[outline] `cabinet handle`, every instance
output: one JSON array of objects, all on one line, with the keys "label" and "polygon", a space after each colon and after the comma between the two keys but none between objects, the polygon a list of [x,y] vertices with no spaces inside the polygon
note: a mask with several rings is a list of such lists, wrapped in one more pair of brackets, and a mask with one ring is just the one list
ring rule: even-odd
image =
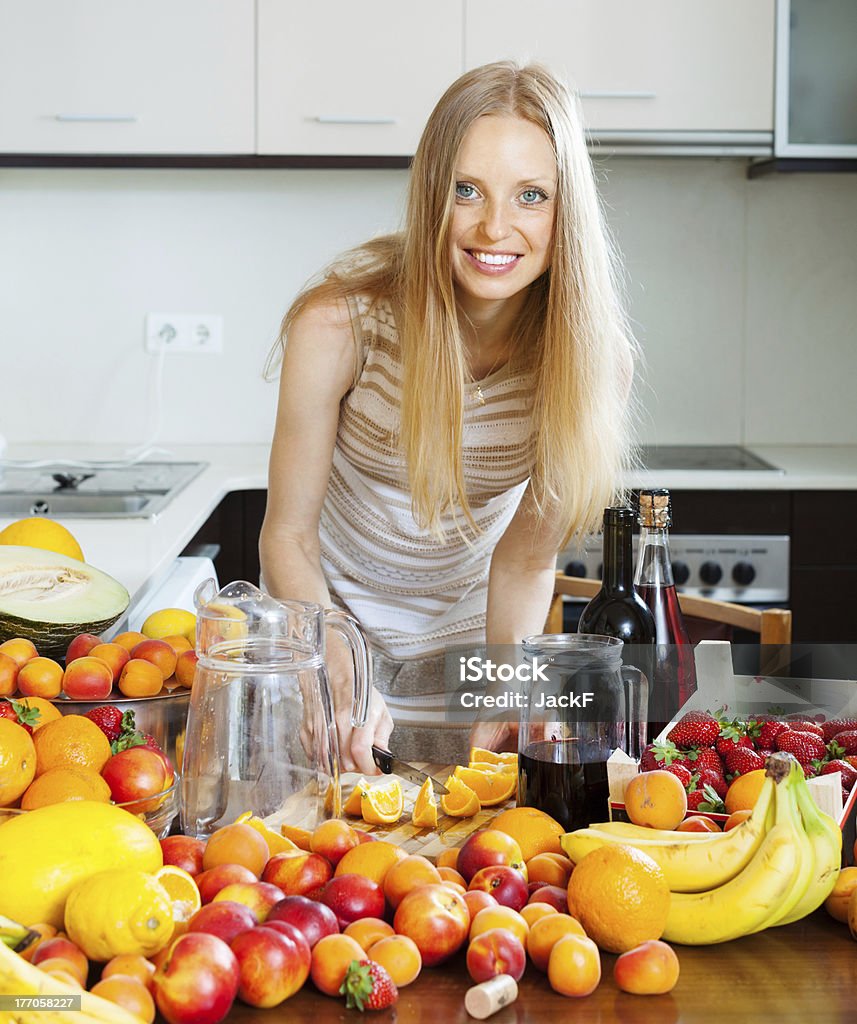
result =
[{"label": "cabinet handle", "polygon": [[322,124],[342,124],[365,125],[392,125],[397,123],[397,118],[385,116],[371,117],[349,116],[319,115],[315,117],[315,121]]},{"label": "cabinet handle", "polygon": [[656,99],[657,93],[649,91],[598,90],[583,90],[578,92],[579,98],[588,99]]},{"label": "cabinet handle", "polygon": [[137,122],[139,119],[137,115],[129,114],[104,115],[96,114],[66,114],[60,113],[55,115],[55,120],[61,122],[91,122],[114,123],[128,123]]}]

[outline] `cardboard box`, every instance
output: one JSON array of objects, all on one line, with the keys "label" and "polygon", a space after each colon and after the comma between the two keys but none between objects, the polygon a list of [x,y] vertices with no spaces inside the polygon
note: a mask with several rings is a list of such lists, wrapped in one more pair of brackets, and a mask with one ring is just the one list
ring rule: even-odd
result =
[{"label": "cardboard box", "polygon": [[[694,649],[698,689],[657,739],[663,740],[676,722],[689,711],[707,711],[712,713],[723,707],[730,716],[748,718],[774,706],[783,716],[802,714],[812,718],[822,713],[826,718],[857,716],[857,682],[849,680],[734,675],[731,644],[726,641],[703,641]],[[843,803],[840,775],[836,773],[809,779],[808,785],[818,806],[838,822],[843,832],[843,864],[853,864],[857,811],[857,786],[851,790],[847,803]],[[608,761],[610,819],[627,821],[624,800],[624,790],[630,779],[639,773],[639,763],[618,750]],[[728,815],[704,812],[708,816],[722,823]]]}]

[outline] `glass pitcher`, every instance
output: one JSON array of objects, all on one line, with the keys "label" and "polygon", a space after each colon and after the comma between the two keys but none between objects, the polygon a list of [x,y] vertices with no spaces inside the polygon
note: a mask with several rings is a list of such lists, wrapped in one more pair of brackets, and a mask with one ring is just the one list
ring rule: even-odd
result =
[{"label": "glass pitcher", "polygon": [[608,818],[607,760],[617,749],[639,759],[646,737],[648,683],[640,670],[622,663],[623,642],[617,638],[586,634],[550,634],[526,637],[523,642],[524,660],[529,666],[526,700],[522,705],[518,741],[518,805],[535,806],[553,817],[568,831]]},{"label": "glass pitcher", "polygon": [[323,609],[319,604],[276,600],[249,583],[238,581],[216,592],[213,579],[199,585],[194,598],[197,611],[197,652],[199,659],[192,688],[182,766],[181,824],[183,833],[203,838],[248,811],[268,820],[276,831],[283,822],[312,829],[323,819],[341,815],[339,748],[325,658],[325,627],[332,628],[345,640],[352,654],[354,673],[353,726],[366,724],[371,670],[368,646],[355,620],[342,612]]}]

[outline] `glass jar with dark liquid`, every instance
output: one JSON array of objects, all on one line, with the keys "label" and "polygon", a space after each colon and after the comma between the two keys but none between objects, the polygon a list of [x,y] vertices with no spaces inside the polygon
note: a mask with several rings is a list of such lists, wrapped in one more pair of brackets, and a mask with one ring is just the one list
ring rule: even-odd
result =
[{"label": "glass jar with dark liquid", "polygon": [[557,820],[567,832],[609,818],[607,760],[618,749],[638,759],[645,741],[647,713],[647,679],[638,669],[622,664],[623,642],[617,638],[582,634],[558,634],[527,637],[524,641],[524,659],[529,663],[531,680],[527,685],[527,700],[521,711],[518,746],[519,763],[518,806],[535,806]]}]

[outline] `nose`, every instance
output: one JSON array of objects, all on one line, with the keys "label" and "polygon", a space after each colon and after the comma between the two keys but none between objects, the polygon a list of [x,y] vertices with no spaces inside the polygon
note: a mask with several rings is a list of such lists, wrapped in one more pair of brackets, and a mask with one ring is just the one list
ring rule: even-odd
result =
[{"label": "nose", "polygon": [[492,241],[498,241],[508,236],[510,231],[509,212],[506,204],[497,200],[490,200],[484,205],[481,229],[485,237]]}]

